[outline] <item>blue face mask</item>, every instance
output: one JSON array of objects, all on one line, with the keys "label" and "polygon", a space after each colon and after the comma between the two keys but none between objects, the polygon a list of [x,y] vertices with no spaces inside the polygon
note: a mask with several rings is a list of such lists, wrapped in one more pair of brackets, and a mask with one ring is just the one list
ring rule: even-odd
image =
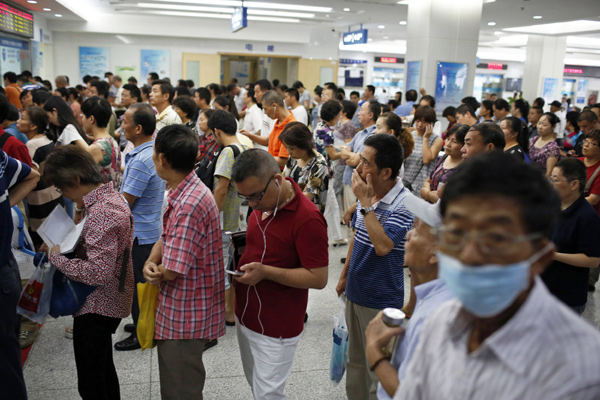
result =
[{"label": "blue face mask", "polygon": [[448,289],[462,304],[465,309],[477,317],[486,318],[497,315],[508,308],[515,300],[519,294],[529,286],[530,266],[554,246],[550,242],[548,245],[528,259],[513,264],[499,265],[467,266],[459,260],[438,251],[437,255],[439,263],[439,278],[447,285]]}]

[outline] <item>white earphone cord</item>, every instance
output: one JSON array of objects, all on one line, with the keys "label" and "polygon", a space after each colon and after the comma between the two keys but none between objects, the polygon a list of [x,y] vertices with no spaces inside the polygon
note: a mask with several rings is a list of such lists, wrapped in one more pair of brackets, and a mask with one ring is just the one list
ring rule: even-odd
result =
[{"label": "white earphone cord", "polygon": [[[279,191],[276,206],[274,212],[270,221],[266,225],[264,231],[260,225],[260,221],[258,218],[257,214],[255,214],[256,221],[259,228],[262,234],[263,238],[264,247],[260,262],[262,264],[267,250],[266,231],[271,222],[273,221],[277,213],[278,208],[280,199],[281,191],[281,187],[278,183]],[[246,302],[242,315],[240,319],[240,323],[244,326],[246,325],[243,322],[244,316],[248,305],[250,288],[253,287],[257,297],[259,303],[258,318],[259,323],[261,327],[261,334],[264,335],[264,327],[260,318],[260,314],[262,309],[262,303],[259,295],[255,285],[248,285],[247,293]]]}]

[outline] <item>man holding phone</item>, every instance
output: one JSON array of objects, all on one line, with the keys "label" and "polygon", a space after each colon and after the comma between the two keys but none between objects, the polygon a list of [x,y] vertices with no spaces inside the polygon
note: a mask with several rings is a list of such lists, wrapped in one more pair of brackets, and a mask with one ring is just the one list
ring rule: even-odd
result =
[{"label": "man holding phone", "polygon": [[284,178],[275,159],[264,150],[250,149],[239,155],[233,167],[232,176],[240,197],[245,198],[254,210],[248,220],[246,247],[238,268],[244,275],[235,278],[236,305],[235,309],[237,334],[244,371],[256,399],[285,399],[285,382],[291,371],[295,350],[303,329],[309,288],[322,289],[326,286],[328,273],[328,244],[326,223],[320,211],[303,193],[293,180]]}]

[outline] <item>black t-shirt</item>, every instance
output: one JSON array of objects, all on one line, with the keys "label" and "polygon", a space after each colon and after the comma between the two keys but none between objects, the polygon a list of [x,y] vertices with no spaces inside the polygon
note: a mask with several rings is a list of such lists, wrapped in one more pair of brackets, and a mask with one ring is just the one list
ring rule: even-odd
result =
[{"label": "black t-shirt", "polygon": [[[583,195],[566,209],[562,211],[555,227],[552,239],[556,246],[556,251],[560,253],[576,254],[582,253],[590,257],[600,257],[600,217],[594,209],[585,199]],[[541,277],[552,294],[569,306],[576,307],[586,304],[587,300],[587,289],[590,269],[585,267],[576,267],[561,262],[553,261],[543,273]]]},{"label": "black t-shirt", "polygon": [[522,161],[525,161],[526,157],[525,153],[520,145],[517,145],[505,150],[505,154],[506,153],[517,158]]}]

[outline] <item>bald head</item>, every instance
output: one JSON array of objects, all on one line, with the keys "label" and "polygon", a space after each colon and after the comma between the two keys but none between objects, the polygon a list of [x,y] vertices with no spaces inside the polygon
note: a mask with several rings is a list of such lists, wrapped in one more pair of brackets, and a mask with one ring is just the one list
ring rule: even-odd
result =
[{"label": "bald head", "polygon": [[262,103],[263,107],[268,106],[275,104],[282,107],[284,106],[284,101],[282,97],[277,92],[273,90],[270,90],[264,94],[262,98]]},{"label": "bald head", "polygon": [[67,77],[63,75],[60,75],[55,78],[55,84],[57,88],[59,88],[64,87],[64,88],[68,87],[69,83],[68,79]]}]

